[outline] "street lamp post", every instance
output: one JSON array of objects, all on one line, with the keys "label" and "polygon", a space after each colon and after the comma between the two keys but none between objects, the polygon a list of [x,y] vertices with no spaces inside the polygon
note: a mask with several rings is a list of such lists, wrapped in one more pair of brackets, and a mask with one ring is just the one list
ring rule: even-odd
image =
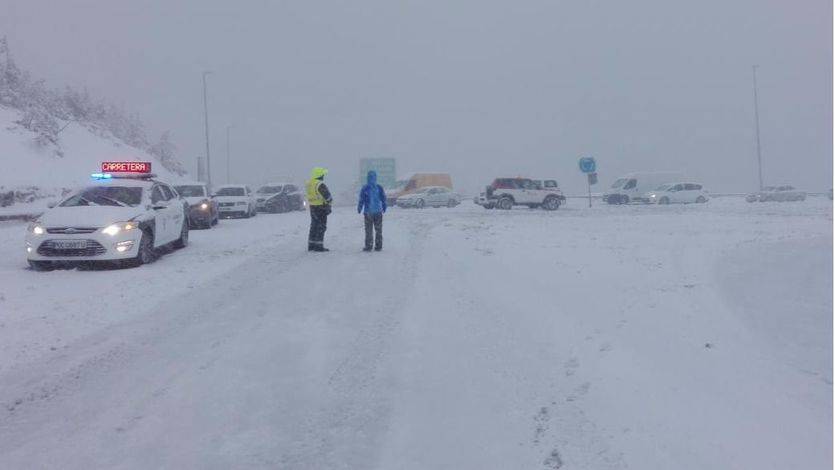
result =
[{"label": "street lamp post", "polygon": [[226,131],[226,170],[227,184],[231,184],[230,160],[230,131],[235,127],[227,124]]},{"label": "street lamp post", "polygon": [[754,94],[755,116],[756,145],[758,168],[759,191],[763,191],[763,185],[762,160],[761,153],[760,130],[758,104],[757,77],[757,71],[758,65],[752,66],[753,74],[753,88]]},{"label": "street lamp post", "polygon": [[206,167],[207,183],[211,188],[211,169],[210,154],[209,131],[207,96],[207,76],[211,74],[211,71],[205,71],[202,73],[203,89],[204,113],[205,134],[206,156]]}]

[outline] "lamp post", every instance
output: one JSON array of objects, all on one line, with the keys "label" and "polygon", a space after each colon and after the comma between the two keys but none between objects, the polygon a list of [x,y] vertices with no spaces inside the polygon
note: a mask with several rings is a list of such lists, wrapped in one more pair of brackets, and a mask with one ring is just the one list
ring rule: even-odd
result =
[{"label": "lamp post", "polygon": [[226,174],[227,184],[231,184],[230,160],[230,131],[235,127],[231,125],[227,125],[226,128]]},{"label": "lamp post", "polygon": [[207,76],[211,74],[211,71],[204,71],[202,74],[203,90],[204,112],[205,135],[206,155],[206,167],[207,183],[211,188],[211,169],[210,154],[209,131],[207,96]]},{"label": "lamp post", "polygon": [[757,71],[758,65],[752,66],[753,74],[753,86],[755,110],[756,145],[758,168],[759,191],[763,191],[763,183],[762,162],[761,153],[760,130],[758,103],[757,78]]}]

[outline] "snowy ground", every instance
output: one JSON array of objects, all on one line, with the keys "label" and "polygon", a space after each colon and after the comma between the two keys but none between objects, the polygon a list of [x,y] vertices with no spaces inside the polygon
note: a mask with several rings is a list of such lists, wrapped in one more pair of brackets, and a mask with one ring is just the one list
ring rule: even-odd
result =
[{"label": "snowy ground", "polygon": [[333,214],[326,240],[333,253],[306,253],[307,214],[261,215],[251,220],[222,221],[217,230],[192,232],[192,245],[149,266],[128,270],[33,272],[24,268],[22,223],[0,223],[0,468],[154,468],[607,469],[770,469],[832,467],[832,204],[824,198],[793,204],[748,204],[732,198],[688,207],[584,207],[578,200],[554,213],[527,210],[487,211],[467,203],[453,210],[391,211],[385,220],[386,248],[382,253],[361,253],[361,220],[347,208]]}]

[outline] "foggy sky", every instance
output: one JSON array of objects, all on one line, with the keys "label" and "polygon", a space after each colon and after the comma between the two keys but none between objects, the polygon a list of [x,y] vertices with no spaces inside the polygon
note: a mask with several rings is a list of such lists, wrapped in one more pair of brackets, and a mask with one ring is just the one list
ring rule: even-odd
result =
[{"label": "foggy sky", "polygon": [[757,187],[751,65],[758,64],[765,183],[787,182],[812,191],[824,191],[832,186],[832,0],[570,1],[396,1],[217,1],[84,1],[0,0],[0,35],[7,35],[18,64],[54,86],[76,85],[138,112],[155,133],[171,129],[185,165],[194,171],[196,157],[204,154],[201,71],[213,70],[208,82],[214,182],[225,182],[225,128],[232,129],[233,180],[253,184],[290,178],[301,181],[312,166],[328,166],[332,183],[340,189],[356,179],[360,157],[396,157],[401,178],[412,171],[447,171],[460,189],[470,194],[499,175],[555,176],[569,193],[584,192],[584,181],[576,166],[579,155],[596,157],[603,185],[631,170],[682,170],[714,191],[748,191]]}]

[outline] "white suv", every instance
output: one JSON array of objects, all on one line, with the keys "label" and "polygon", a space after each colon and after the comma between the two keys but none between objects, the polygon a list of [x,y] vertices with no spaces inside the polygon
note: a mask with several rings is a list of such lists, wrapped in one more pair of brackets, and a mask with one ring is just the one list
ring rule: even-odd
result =
[{"label": "white suv", "polygon": [[555,210],[565,203],[565,198],[558,186],[557,181],[552,179],[544,180],[535,180],[527,178],[497,178],[491,185],[487,186],[486,191],[474,199],[475,203],[489,209],[495,208],[509,210],[514,206],[519,205],[535,208],[541,207],[547,210]]},{"label": "white suv", "polygon": [[701,184],[695,183],[682,183],[667,183],[661,185],[653,191],[648,192],[643,199],[651,204],[694,203],[706,203],[710,197]]},{"label": "white suv", "polygon": [[72,194],[44,213],[28,227],[25,243],[28,263],[35,270],[48,270],[61,265],[75,265],[81,262],[113,261],[135,266],[153,261],[157,256],[157,249],[170,244],[177,248],[185,247],[188,243],[189,228],[188,219],[188,205],[169,184],[149,178],[114,178],[96,182]]},{"label": "white suv", "polygon": [[224,185],[218,187],[212,197],[218,202],[218,209],[221,217],[231,217],[235,216],[247,218],[257,215],[257,202],[253,192],[247,185]]}]

